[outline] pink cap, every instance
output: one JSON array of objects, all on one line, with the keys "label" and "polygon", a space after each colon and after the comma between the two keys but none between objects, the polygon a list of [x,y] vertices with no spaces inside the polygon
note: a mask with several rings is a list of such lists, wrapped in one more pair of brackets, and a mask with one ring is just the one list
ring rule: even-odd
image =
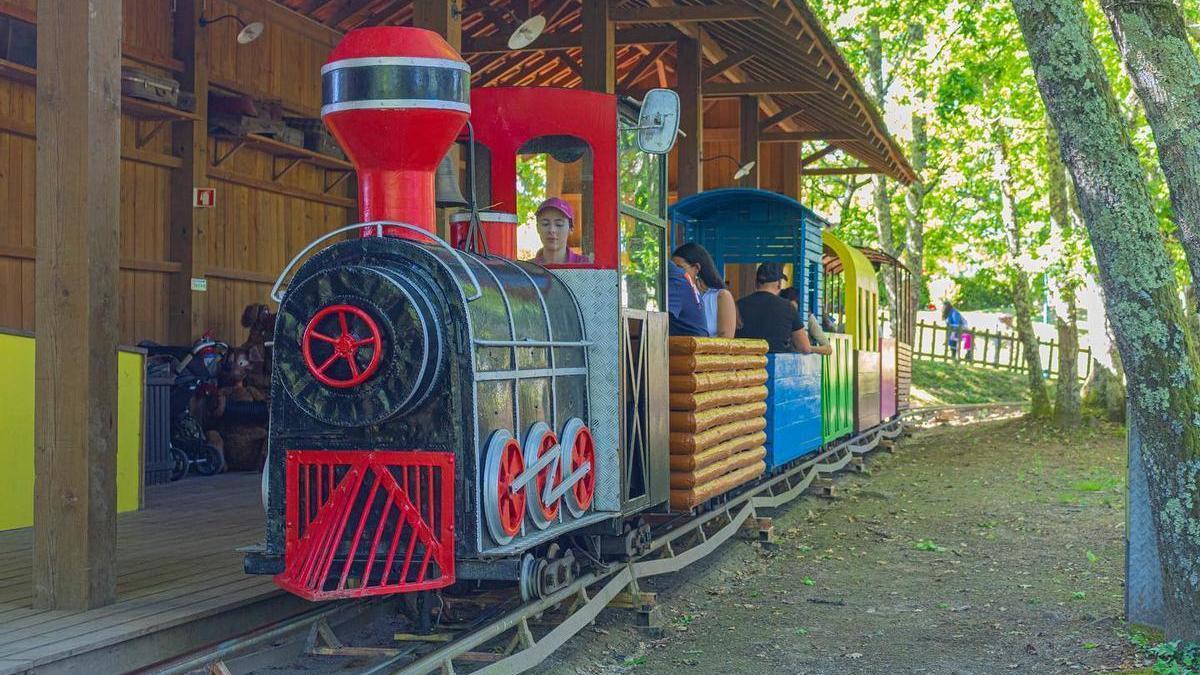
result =
[{"label": "pink cap", "polygon": [[574,218],[573,210],[569,204],[564,200],[556,197],[552,197],[547,199],[541,203],[537,209],[536,214],[539,215],[543,211],[550,208],[558,210],[565,214],[570,224],[573,226]]}]

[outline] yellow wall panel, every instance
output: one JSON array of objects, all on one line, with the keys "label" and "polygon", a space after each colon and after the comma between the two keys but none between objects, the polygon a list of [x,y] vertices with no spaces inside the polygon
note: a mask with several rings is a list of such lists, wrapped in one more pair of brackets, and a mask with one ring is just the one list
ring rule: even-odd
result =
[{"label": "yellow wall panel", "polygon": [[[30,337],[0,332],[0,401],[6,402],[0,408],[0,464],[5,470],[5,489],[0,491],[0,531],[31,526],[33,521],[34,455],[34,340]],[[119,512],[136,511],[141,502],[142,468],[143,388],[144,356],[139,352],[121,351],[118,357],[118,397],[117,504]]]}]

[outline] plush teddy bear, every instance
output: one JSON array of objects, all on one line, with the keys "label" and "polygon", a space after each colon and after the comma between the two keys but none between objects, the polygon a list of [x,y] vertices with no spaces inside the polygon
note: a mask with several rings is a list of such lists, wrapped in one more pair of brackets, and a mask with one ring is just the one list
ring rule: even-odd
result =
[{"label": "plush teddy bear", "polygon": [[261,469],[265,455],[267,432],[265,396],[260,390],[246,385],[247,375],[254,365],[248,349],[236,348],[230,350],[222,362],[218,375],[218,390],[214,407],[210,412],[210,418],[216,421],[215,427],[223,441],[225,459],[229,470],[253,471]]},{"label": "plush teddy bear", "polygon": [[250,304],[244,309],[241,321],[242,325],[249,331],[246,341],[241,345],[241,349],[245,350],[250,359],[250,364],[246,371],[246,386],[257,391],[265,400],[270,398],[271,363],[272,357],[271,350],[267,343],[273,337],[276,315],[266,304]]}]

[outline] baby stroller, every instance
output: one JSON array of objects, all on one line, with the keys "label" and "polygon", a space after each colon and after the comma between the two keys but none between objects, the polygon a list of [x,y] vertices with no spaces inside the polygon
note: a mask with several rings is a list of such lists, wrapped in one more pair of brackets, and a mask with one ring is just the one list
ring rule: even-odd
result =
[{"label": "baby stroller", "polygon": [[213,339],[207,334],[190,347],[168,346],[145,342],[138,344],[147,350],[149,371],[174,379],[170,397],[170,453],[173,463],[170,479],[174,481],[182,478],[192,469],[204,477],[216,474],[224,468],[224,457],[219,449],[208,443],[202,424],[193,416],[191,402],[198,396],[203,398],[216,393],[216,376],[222,360],[229,349],[227,344]]}]

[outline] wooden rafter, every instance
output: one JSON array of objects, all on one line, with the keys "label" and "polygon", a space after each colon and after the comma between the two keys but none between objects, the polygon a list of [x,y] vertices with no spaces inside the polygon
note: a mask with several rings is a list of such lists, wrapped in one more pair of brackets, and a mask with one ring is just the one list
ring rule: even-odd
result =
[{"label": "wooden rafter", "polygon": [[629,6],[613,9],[609,18],[615,23],[662,23],[753,20],[762,18],[761,11],[750,5],[691,5],[687,6],[663,6],[651,7]]},{"label": "wooden rafter", "polygon": [[[507,35],[489,35],[482,37],[464,38],[462,54],[512,53],[519,51],[542,51],[577,48],[582,47],[582,34],[577,31],[567,32],[556,31],[545,33],[523,50],[510,50],[507,45]],[[616,45],[673,43],[679,36],[678,32],[670,28],[652,27],[640,27],[618,30],[615,34]]]},{"label": "wooden rafter", "polygon": [[811,141],[846,142],[861,140],[846,135],[844,131],[831,130],[827,131],[807,131],[763,133],[760,137],[760,142],[767,143],[800,142]]},{"label": "wooden rafter", "polygon": [[805,109],[799,105],[789,105],[780,110],[780,111],[765,118],[760,123],[760,131],[765,131],[778,124],[793,117]]},{"label": "wooden rafter", "polygon": [[621,84],[626,87],[632,87],[640,80],[654,72],[660,65],[660,59],[671,46],[668,43],[663,45],[657,45],[647,51],[644,55],[629,71],[626,75]]},{"label": "wooden rafter", "polygon": [[838,149],[835,145],[827,144],[822,148],[808,155],[801,157],[800,162],[801,167],[807,166],[834,152]]},{"label": "wooden rafter", "polygon": [[718,83],[706,82],[703,86],[703,92],[705,96],[720,97],[772,94],[813,94],[819,92],[811,84],[798,81],[748,81],[733,83]]},{"label": "wooden rafter", "polygon": [[743,51],[732,54],[712,65],[704,68],[702,75],[704,80],[708,80],[719,75],[732,68],[738,66],[754,57],[753,50],[743,50]]},{"label": "wooden rafter", "polygon": [[865,175],[883,173],[875,168],[863,166],[855,166],[853,167],[825,167],[814,169],[801,169],[801,174],[808,176],[850,175]]}]

